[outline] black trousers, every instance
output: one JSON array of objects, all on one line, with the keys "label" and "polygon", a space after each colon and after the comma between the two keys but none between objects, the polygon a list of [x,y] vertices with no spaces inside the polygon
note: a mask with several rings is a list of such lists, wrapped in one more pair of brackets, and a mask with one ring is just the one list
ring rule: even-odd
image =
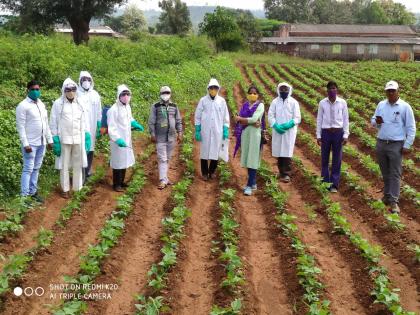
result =
[{"label": "black trousers", "polygon": [[[210,160],[201,159],[201,171],[203,176],[206,176],[214,174],[214,173],[217,168],[218,164],[218,160]],[[210,161],[210,163],[208,162]]]},{"label": "black trousers", "polygon": [[290,176],[291,174],[291,158],[287,157],[278,157],[278,167],[280,176]]},{"label": "black trousers", "polygon": [[126,171],[126,169],[113,169],[113,187],[121,187],[125,186],[124,182]]},{"label": "black trousers", "polygon": [[88,164],[86,168],[84,169],[85,173],[85,178],[87,178],[91,175],[91,171],[94,154],[94,151],[90,151],[88,152],[87,153],[87,164]]}]

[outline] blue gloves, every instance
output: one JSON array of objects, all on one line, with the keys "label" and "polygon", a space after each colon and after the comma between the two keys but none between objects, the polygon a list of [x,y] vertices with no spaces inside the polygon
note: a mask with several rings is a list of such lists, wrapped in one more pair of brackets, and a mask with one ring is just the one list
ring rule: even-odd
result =
[{"label": "blue gloves", "polygon": [[286,130],[282,127],[283,126],[277,123],[276,122],[273,126],[273,129],[280,134],[284,134]]},{"label": "blue gloves", "polygon": [[200,142],[202,140],[201,137],[201,125],[195,125],[195,140]]},{"label": "blue gloves", "polygon": [[60,141],[59,136],[55,135],[57,136],[53,136],[53,150],[54,156],[55,154],[58,158],[61,154],[61,145]]},{"label": "blue gloves", "polygon": [[118,139],[114,142],[120,147],[127,147],[127,145],[125,141],[121,138]]},{"label": "blue gloves", "polygon": [[100,128],[101,130],[101,121],[97,121],[96,137],[97,138],[99,138],[101,135]]},{"label": "blue gloves", "polygon": [[85,148],[86,152],[89,152],[90,151],[91,143],[91,136],[89,132],[85,132]]},{"label": "blue gloves", "polygon": [[144,131],[144,127],[136,121],[134,119],[131,123],[131,126],[134,130],[139,131]]},{"label": "blue gloves", "polygon": [[229,129],[225,124],[223,127],[223,140],[224,140],[228,139],[229,133]]}]

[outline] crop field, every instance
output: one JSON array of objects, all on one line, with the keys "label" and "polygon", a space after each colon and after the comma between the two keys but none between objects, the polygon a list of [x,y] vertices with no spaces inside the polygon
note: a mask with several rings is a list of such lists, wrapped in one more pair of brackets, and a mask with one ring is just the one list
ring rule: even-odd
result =
[{"label": "crop field", "polygon": [[[216,54],[204,39],[148,39],[138,43],[95,38],[87,47],[73,47],[65,37],[16,38],[8,35],[0,35],[0,137],[2,145],[0,150],[0,314],[110,314],[274,314],[350,315],[420,314],[420,156],[418,140],[404,160],[400,214],[390,214],[381,200],[382,179],[375,156],[376,130],[370,126],[370,119],[378,102],[384,98],[383,85],[392,78],[401,85],[401,97],[412,105],[417,121],[420,117],[420,64],[373,62],[348,63],[307,61],[272,55]],[[133,91],[132,105],[134,117],[145,126],[151,104],[157,100],[160,85],[172,86],[174,100],[181,108],[185,130],[183,143],[176,147],[168,175],[174,184],[162,191],[158,189],[157,154],[147,134],[137,134],[133,143],[137,162],[129,173],[129,187],[122,193],[112,191],[107,137],[101,138],[94,160],[95,172],[83,189],[68,200],[60,198],[52,153],[47,154],[40,177],[45,204],[26,208],[18,196],[22,161],[14,115],[16,106],[25,95],[25,83],[35,75],[42,83],[42,99],[49,109],[58,96],[62,82],[68,75],[77,80],[80,69],[91,71],[104,105],[114,103],[117,84],[126,83]],[[285,81],[293,86],[293,95],[299,102],[302,116],[294,152],[292,180],[289,184],[278,182],[276,164],[269,145],[264,146],[262,156],[263,162],[258,174],[258,190],[251,196],[243,196],[242,189],[246,181],[246,169],[242,168],[238,157],[219,165],[218,176],[209,182],[200,178],[199,144],[193,140],[193,117],[196,103],[206,92],[207,83],[212,76],[218,78],[231,115],[231,131],[234,127],[233,118],[244,101],[247,89],[252,83],[261,91],[266,111],[276,95],[277,83]],[[342,183],[338,194],[330,194],[320,178],[320,150],[315,137],[317,103],[325,96],[325,85],[330,79],[338,82],[340,94],[348,101],[351,125],[349,142],[343,151]],[[25,290],[22,295],[16,294],[16,286]],[[230,153],[236,141],[231,135]]]}]

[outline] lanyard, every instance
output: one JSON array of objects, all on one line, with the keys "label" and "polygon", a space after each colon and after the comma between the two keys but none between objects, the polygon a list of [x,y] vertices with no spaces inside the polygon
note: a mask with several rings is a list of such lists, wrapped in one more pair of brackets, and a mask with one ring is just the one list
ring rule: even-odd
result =
[{"label": "lanyard", "polygon": [[164,106],[161,106],[161,112],[165,119],[169,118],[168,117],[167,110],[168,112],[167,106],[165,106],[165,109],[163,108]]}]

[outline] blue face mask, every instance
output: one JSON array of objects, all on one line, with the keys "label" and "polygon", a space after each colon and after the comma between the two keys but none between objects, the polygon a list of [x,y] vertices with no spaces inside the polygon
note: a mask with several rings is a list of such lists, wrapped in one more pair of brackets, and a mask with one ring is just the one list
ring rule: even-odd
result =
[{"label": "blue face mask", "polygon": [[28,97],[35,101],[41,96],[41,94],[40,90],[30,90],[28,93]]},{"label": "blue face mask", "polygon": [[289,93],[288,91],[284,92],[280,91],[280,97],[284,100],[288,97]]}]

